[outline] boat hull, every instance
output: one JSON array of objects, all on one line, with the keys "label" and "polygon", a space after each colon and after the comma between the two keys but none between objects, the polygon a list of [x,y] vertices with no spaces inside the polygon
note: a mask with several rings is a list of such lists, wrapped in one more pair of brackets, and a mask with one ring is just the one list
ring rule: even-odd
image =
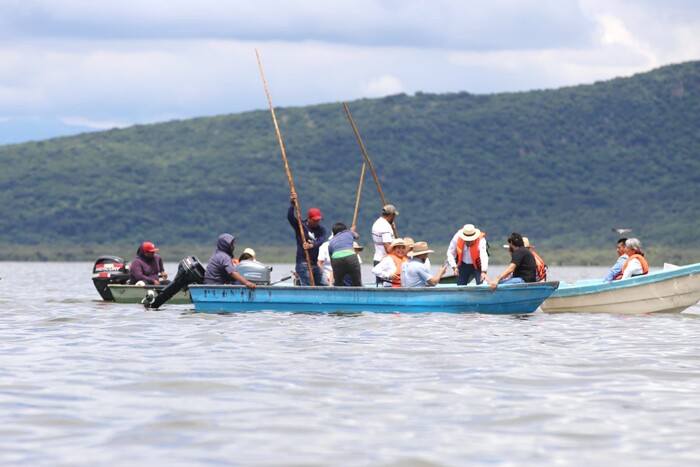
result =
[{"label": "boat hull", "polygon": [[253,290],[242,286],[222,285],[190,285],[191,298],[197,311],[208,312],[272,311],[295,312],[380,312],[401,313],[424,312],[441,312],[454,313],[475,312],[491,314],[525,314],[534,312],[540,305],[557,287],[557,282],[500,286],[492,293],[486,285],[478,286],[421,288],[347,287],[314,287],[258,286]]},{"label": "boat hull", "polygon": [[653,272],[646,275],[607,283],[600,281],[584,281],[572,284],[563,284],[540,307],[546,313],[570,312],[603,313],[640,314],[659,312],[678,312],[696,304],[700,299],[700,263],[666,271]]},{"label": "boat hull", "polygon": [[[132,285],[118,285],[110,284],[108,287],[112,294],[116,303],[141,303],[146,296],[149,290],[153,290],[158,295],[167,286],[161,285],[157,286],[151,285],[142,286]],[[191,303],[190,295],[188,290],[176,292],[176,294],[167,302],[173,304],[187,304]]]}]

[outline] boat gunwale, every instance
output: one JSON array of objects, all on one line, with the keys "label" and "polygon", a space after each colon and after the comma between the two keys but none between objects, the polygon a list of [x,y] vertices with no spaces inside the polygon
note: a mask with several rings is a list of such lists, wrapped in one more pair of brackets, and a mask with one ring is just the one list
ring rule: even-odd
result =
[{"label": "boat gunwale", "polygon": [[700,263],[690,264],[692,265],[683,266],[669,270],[663,270],[651,272],[648,274],[610,282],[605,282],[585,283],[577,285],[577,282],[571,283],[561,282],[559,287],[551,296],[552,299],[583,295],[595,294],[622,289],[632,288],[642,286],[663,282],[681,277],[687,277],[691,278],[695,273],[700,273]]}]

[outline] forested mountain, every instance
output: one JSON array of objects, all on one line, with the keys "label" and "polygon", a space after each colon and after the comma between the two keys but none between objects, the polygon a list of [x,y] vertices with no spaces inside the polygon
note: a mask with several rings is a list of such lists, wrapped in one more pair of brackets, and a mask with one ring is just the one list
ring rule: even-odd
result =
[{"label": "forested mountain", "polygon": [[[611,248],[616,238],[610,227],[629,227],[647,245],[700,251],[700,61],[668,66],[628,78],[553,90],[483,95],[466,93],[401,95],[347,102],[379,177],[385,198],[399,208],[398,232],[444,247],[464,223],[473,223],[488,233],[492,245],[500,245],[511,231],[521,231],[543,249]],[[286,219],[290,190],[269,109],[252,112],[171,122],[0,147],[0,259],[19,249],[71,249],[70,245],[133,245],[145,239],[164,244],[213,247],[217,235],[227,230],[248,246],[293,246],[293,235]],[[327,226],[352,219],[363,157],[341,102],[297,108],[276,108],[279,126],[303,212],[314,205],[322,209]],[[366,171],[357,224],[364,243],[370,244],[369,231],[382,206],[370,170]],[[261,84],[261,108],[267,105]]]}]

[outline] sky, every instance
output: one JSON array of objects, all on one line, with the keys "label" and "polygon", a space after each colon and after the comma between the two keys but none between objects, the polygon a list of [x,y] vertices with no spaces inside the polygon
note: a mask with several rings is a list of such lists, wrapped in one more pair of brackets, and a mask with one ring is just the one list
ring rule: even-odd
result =
[{"label": "sky", "polygon": [[269,109],[255,50],[259,53],[272,102],[276,108],[382,97],[397,94],[465,92],[483,94],[557,88],[629,76],[665,65],[700,59],[700,0],[354,0],[350,1],[318,0],[0,0],[0,145],[141,124]]}]

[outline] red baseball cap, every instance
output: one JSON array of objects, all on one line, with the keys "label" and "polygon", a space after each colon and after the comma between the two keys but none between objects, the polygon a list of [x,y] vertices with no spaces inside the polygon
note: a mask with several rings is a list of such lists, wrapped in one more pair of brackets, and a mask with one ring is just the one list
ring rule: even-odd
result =
[{"label": "red baseball cap", "polygon": [[323,219],[323,217],[321,211],[317,208],[310,208],[307,214],[307,218],[311,219],[315,221],[319,221],[319,220]]},{"label": "red baseball cap", "polygon": [[142,250],[145,252],[154,252],[159,251],[159,248],[156,248],[154,244],[151,242],[143,242],[141,246]]}]

